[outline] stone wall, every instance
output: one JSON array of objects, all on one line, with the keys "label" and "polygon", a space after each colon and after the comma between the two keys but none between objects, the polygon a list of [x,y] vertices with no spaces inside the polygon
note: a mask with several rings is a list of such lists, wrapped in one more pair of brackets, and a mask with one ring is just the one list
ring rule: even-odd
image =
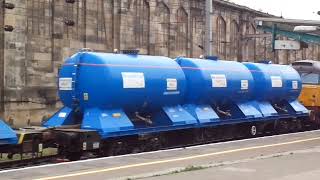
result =
[{"label": "stone wall", "polygon": [[3,3],[4,5],[4,0],[0,0],[0,112],[0,117],[3,117],[4,115],[4,103],[2,103],[1,102],[3,102],[4,94],[3,95],[4,85],[4,80],[3,76],[4,74],[3,69],[4,69],[3,65],[4,61],[4,26],[4,6],[1,6]]},{"label": "stone wall", "polygon": [[[15,4],[15,9],[0,9],[0,110],[2,117],[15,126],[22,126],[28,123],[38,122],[55,112],[61,105],[56,94],[56,79],[58,70],[65,58],[71,55],[81,48],[87,47],[97,51],[111,52],[115,49],[140,49],[140,54],[160,55],[175,57],[179,56],[198,57],[203,54],[204,38],[204,0],[74,0],[6,0],[7,3]],[[213,33],[214,39],[212,52],[223,59],[243,61],[255,61],[263,59],[270,59],[277,63],[285,64],[300,59],[320,59],[319,46],[310,45],[308,49],[297,51],[271,51],[271,38],[254,39],[243,37],[248,34],[263,33],[256,30],[253,18],[257,16],[271,16],[266,14],[224,1],[214,0]],[[13,32],[3,32],[3,25],[11,25],[15,28]],[[4,0],[0,0],[1,5]]]}]

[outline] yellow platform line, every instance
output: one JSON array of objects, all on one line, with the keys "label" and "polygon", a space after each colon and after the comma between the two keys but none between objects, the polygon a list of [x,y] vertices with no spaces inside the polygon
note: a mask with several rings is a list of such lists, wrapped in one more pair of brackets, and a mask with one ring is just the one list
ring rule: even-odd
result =
[{"label": "yellow platform line", "polygon": [[306,139],[287,142],[281,143],[272,144],[257,146],[250,147],[237,149],[223,151],[204,154],[199,155],[189,156],[178,158],[163,160],[134,164],[115,167],[97,170],[87,171],[56,176],[46,177],[38,179],[36,180],[46,180],[59,179],[78,176],[87,175],[98,173],[114,171],[119,170],[132,168],[159,164],[175,162],[179,161],[190,160],[200,158],[205,158],[205,157],[221,155],[226,154],[240,152],[245,151],[254,150],[272,147],[288,145],[306,142],[311,141],[320,140],[320,137],[315,137],[317,138],[312,138]]}]

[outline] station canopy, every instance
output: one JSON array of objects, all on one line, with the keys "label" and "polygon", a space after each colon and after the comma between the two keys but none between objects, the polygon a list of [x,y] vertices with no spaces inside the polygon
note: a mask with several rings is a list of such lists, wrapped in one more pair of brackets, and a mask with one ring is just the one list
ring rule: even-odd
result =
[{"label": "station canopy", "polygon": [[288,19],[280,18],[274,17],[276,18],[270,17],[272,18],[264,17],[257,17],[255,19],[258,28],[266,32],[270,32],[274,34],[275,36],[278,35],[284,36],[295,40],[305,42],[305,43],[320,44],[320,21],[312,20],[308,20]]}]

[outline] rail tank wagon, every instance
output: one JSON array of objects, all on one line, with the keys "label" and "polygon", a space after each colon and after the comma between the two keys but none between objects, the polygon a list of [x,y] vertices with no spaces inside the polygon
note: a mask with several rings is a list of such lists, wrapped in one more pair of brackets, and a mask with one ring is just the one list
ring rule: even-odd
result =
[{"label": "rail tank wagon", "polygon": [[215,127],[221,125],[257,122],[262,121],[279,120],[291,117],[297,118],[308,116],[307,110],[297,101],[301,88],[300,77],[291,67],[256,63],[243,63],[228,61],[204,59],[182,58],[172,59],[165,57],[130,54],[118,54],[87,52],[79,52],[68,59],[62,67],[59,74],[59,93],[61,100],[65,106],[47,121],[43,126],[50,127],[77,124],[81,124],[81,129],[98,131],[102,139],[108,138],[189,129],[208,127]]},{"label": "rail tank wagon", "polygon": [[255,84],[255,94],[254,96],[257,102],[256,107],[262,112],[264,116],[272,116],[280,114],[285,114],[289,116],[294,116],[298,114],[304,114],[308,113],[307,109],[299,103],[297,99],[301,91],[302,85],[300,76],[297,71],[290,66],[266,63],[243,63],[252,73],[254,78]]},{"label": "rail tank wagon", "polygon": [[[204,121],[215,120],[219,121],[220,118],[234,118],[238,119],[261,118],[262,116],[260,112],[253,106],[254,80],[250,71],[241,63],[233,61],[211,60],[184,58],[178,58],[177,60],[183,69],[188,82],[186,100],[188,104],[186,108],[198,115],[198,119],[202,119]],[[206,111],[196,113],[196,109],[202,109],[198,106],[206,106]],[[212,115],[204,119],[204,114],[210,111]]]},{"label": "rail tank wagon", "polygon": [[99,53],[85,50],[79,52],[67,59],[59,71],[59,75],[57,84],[59,96],[64,106],[44,123],[42,127],[29,127],[15,131],[6,124],[0,120],[0,152],[11,156],[16,153],[30,153],[41,152],[43,148],[58,148],[58,154],[72,160],[78,160],[84,152],[89,152],[98,155],[115,155],[133,152],[139,152],[190,144],[203,143],[258,135],[267,132],[285,132],[301,130],[308,117],[308,110],[297,101],[301,88],[301,82],[299,74],[290,66],[259,63],[243,63],[213,59],[209,57],[203,59],[187,58],[181,57],[174,60],[167,57],[139,55],[129,51],[123,54],[113,53]]},{"label": "rail tank wagon", "polygon": [[[115,54],[91,53],[84,54],[75,56],[69,59],[60,72],[59,85],[60,90],[59,94],[63,103],[68,107],[72,107],[73,99],[73,92],[79,101],[78,103],[81,109],[99,108],[102,109],[123,108],[130,111],[139,111],[143,109],[149,111],[167,105],[172,105],[181,104],[184,96],[186,83],[184,74],[179,65],[170,59],[165,57],[161,57]],[[74,72],[76,75],[77,81],[74,85],[75,90],[72,90],[72,81],[71,77]]]},{"label": "rail tank wagon", "polygon": [[180,106],[184,99],[186,88],[186,81],[184,73],[179,65],[173,60],[167,57],[151,56],[145,56],[133,54],[108,54],[100,53],[86,52],[84,53],[79,53],[68,59],[60,71],[59,80],[59,94],[63,103],[66,107],[59,112],[54,117],[54,121],[47,122],[45,126],[52,126],[72,124],[79,120],[74,117],[74,113],[78,116],[83,116],[82,120],[82,128],[98,130],[102,136],[116,136],[120,133],[123,134],[135,132],[139,128],[145,128],[145,124],[151,127],[165,126],[188,125],[197,123],[196,119]]}]

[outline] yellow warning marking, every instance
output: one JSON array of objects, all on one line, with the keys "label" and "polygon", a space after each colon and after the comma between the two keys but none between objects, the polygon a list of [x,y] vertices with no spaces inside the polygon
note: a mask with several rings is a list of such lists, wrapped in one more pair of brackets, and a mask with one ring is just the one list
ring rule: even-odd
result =
[{"label": "yellow warning marking", "polygon": [[22,144],[24,139],[25,133],[21,133],[18,141],[18,144]]},{"label": "yellow warning marking", "polygon": [[306,139],[287,142],[258,146],[243,148],[223,151],[204,154],[199,155],[189,156],[178,158],[164,160],[148,162],[121,166],[116,167],[97,170],[87,171],[69,174],[63,175],[54,176],[41,178],[36,180],[46,180],[59,179],[78,176],[93,174],[98,173],[114,171],[119,170],[132,168],[145,166],[154,165],[173,162],[188,160],[190,160],[198,158],[202,158],[206,157],[219,155],[232,153],[246,151],[260,149],[279,146],[295,144],[300,143],[317,140],[320,140],[320,137],[315,137],[317,138],[312,138]]},{"label": "yellow warning marking", "polygon": [[116,118],[120,118],[121,117],[121,113],[114,113],[113,112],[112,117]]}]

